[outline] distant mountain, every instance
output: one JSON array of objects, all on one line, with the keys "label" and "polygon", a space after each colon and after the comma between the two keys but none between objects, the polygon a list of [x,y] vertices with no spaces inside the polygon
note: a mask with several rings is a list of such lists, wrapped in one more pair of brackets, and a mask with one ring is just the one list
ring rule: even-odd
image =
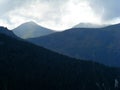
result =
[{"label": "distant mountain", "polygon": [[4,34],[11,37],[16,37],[16,34],[15,36],[13,32],[9,30],[5,27],[0,26],[0,34]]},{"label": "distant mountain", "polygon": [[27,42],[18,40],[10,37],[5,34],[0,34],[0,40],[5,43],[0,45],[0,90],[119,90],[120,88],[120,69],[118,68],[111,68],[97,63],[84,61],[78,60],[61,55],[50,51],[41,47],[36,46]]},{"label": "distant mountain", "polygon": [[74,26],[73,28],[101,28],[107,26],[105,25],[96,24],[88,23],[79,23],[79,24]]},{"label": "distant mountain", "polygon": [[93,61],[101,63],[106,65],[120,67],[120,24],[115,24],[117,25],[113,25],[102,28],[74,28],[58,33],[57,33],[50,35],[42,37],[29,39],[27,40],[37,45],[42,46],[49,49],[60,53],[68,56],[80,59],[91,60],[89,61],[93,60]]},{"label": "distant mountain", "polygon": [[38,25],[39,24],[37,24],[33,22],[27,22],[14,29],[13,30],[14,33],[18,36],[24,39],[31,38],[38,37],[50,34],[54,33],[55,31],[48,29]]}]

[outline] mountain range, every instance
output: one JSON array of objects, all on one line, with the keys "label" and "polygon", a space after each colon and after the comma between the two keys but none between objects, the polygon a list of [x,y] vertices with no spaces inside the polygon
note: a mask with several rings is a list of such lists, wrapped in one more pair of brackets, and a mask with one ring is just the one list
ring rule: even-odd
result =
[{"label": "mountain range", "polygon": [[[0,40],[5,44],[0,44],[0,90],[119,90],[120,88],[120,68],[115,68],[104,66],[104,65],[89,61],[80,60],[68,57],[51,51],[41,47],[37,46],[25,41],[19,40],[8,35],[1,33],[0,34]],[[0,27],[0,30],[5,30],[6,33],[8,29],[5,28]]]},{"label": "mountain range", "polygon": [[48,29],[41,26],[32,21],[29,22],[27,22],[22,24],[14,29],[13,30],[14,33],[19,37],[25,39],[30,38],[34,38],[46,35],[54,33],[56,31]]},{"label": "mountain range", "polygon": [[46,36],[34,38],[32,38],[26,39],[29,41],[37,45],[42,46],[46,48],[70,57],[75,57],[73,58],[88,60],[98,62],[102,64],[104,64],[110,66],[120,67],[120,24],[114,24],[116,25],[112,25],[101,28],[74,28],[61,32],[51,34]]}]

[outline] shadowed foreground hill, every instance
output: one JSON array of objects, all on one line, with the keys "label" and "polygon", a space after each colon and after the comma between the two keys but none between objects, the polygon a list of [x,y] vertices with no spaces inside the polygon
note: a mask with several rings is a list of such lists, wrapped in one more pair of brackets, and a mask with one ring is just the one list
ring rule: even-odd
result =
[{"label": "shadowed foreground hill", "polygon": [[31,44],[26,42],[17,40],[6,35],[2,34],[0,34],[0,41],[4,42],[0,45],[0,90],[119,90],[120,88],[120,83],[119,85],[120,79],[120,69],[114,68],[110,68],[103,65],[92,62],[90,62],[78,60],[61,55],[58,54],[37,46]]},{"label": "shadowed foreground hill", "polygon": [[15,38],[19,38],[17,37],[16,36],[13,32],[9,30],[5,27],[1,27],[0,25],[0,34],[2,34]]}]

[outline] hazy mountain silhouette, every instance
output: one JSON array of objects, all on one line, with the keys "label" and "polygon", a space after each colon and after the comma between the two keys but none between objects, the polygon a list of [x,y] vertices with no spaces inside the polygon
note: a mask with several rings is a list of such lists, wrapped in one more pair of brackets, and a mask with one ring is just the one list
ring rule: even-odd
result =
[{"label": "hazy mountain silhouette", "polygon": [[63,54],[72,57],[79,58],[87,60],[91,60],[107,65],[111,66],[115,66],[120,67],[120,24],[115,24],[117,25],[113,25],[102,28],[75,28],[58,33],[57,33],[50,35],[38,38],[27,39],[29,40],[29,41],[34,43],[35,44],[39,45],[52,50]]},{"label": "hazy mountain silhouette", "polygon": [[102,25],[89,23],[80,23],[76,25],[72,28],[101,28],[106,26],[107,25]]},{"label": "hazy mountain silhouette", "polygon": [[50,34],[55,32],[55,31],[48,29],[38,25],[38,24],[35,23],[31,21],[32,22],[27,22],[21,25],[14,29],[13,30],[14,33],[18,36],[25,39],[29,38],[38,37]]},{"label": "hazy mountain silhouette", "polygon": [[18,40],[9,36],[0,33],[0,39],[5,43],[1,45],[0,46],[0,90],[83,90],[81,89],[88,90],[119,90],[120,88],[120,69],[107,67],[103,65],[97,63],[85,61],[78,60],[61,55],[48,50],[41,47],[36,46],[27,42]]}]

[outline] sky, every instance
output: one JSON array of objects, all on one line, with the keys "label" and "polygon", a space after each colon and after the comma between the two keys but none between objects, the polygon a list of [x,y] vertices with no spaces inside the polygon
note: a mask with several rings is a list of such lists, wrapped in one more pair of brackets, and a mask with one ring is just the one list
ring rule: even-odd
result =
[{"label": "sky", "polygon": [[120,0],[0,0],[0,26],[4,26],[10,28],[8,29],[12,29],[18,26],[23,23],[30,21],[33,21],[42,26],[55,30],[64,30],[72,27],[80,23],[84,23],[103,24],[115,24],[120,22],[120,4],[119,6]]}]

